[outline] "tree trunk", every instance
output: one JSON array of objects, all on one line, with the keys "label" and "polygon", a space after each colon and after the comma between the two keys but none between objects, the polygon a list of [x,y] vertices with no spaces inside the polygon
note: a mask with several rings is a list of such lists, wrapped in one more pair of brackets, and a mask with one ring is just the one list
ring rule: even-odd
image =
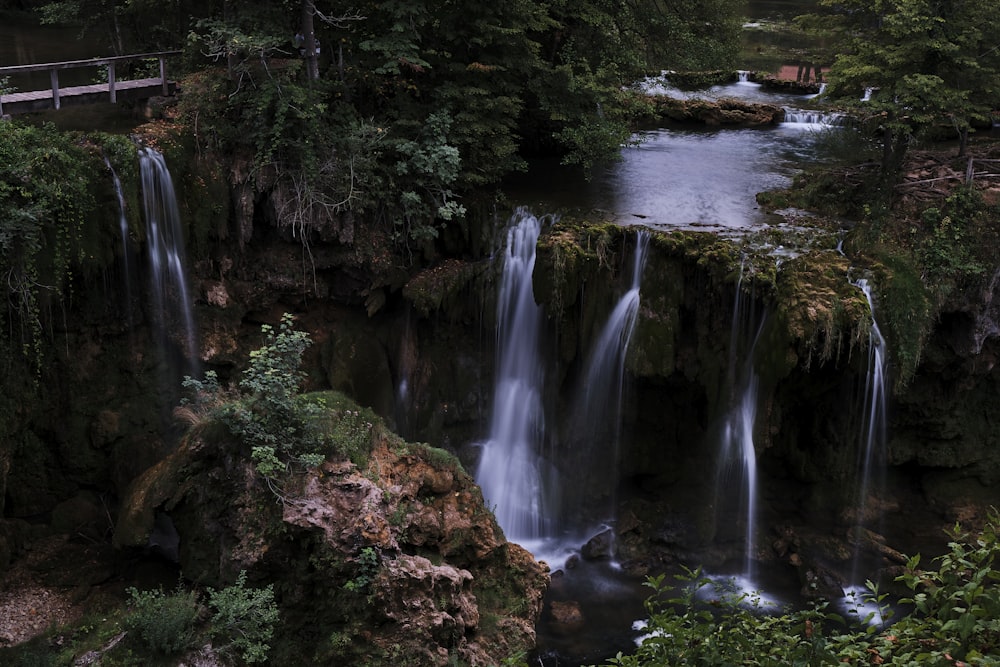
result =
[{"label": "tree trunk", "polygon": [[313,0],[302,0],[301,9],[301,29],[303,56],[306,66],[307,79],[314,80],[319,80],[318,48],[314,28],[315,5]]},{"label": "tree trunk", "polygon": [[882,169],[884,176],[891,180],[898,174],[902,167],[909,144],[910,138],[908,134],[902,131],[894,131],[886,126],[883,130],[883,146]]}]

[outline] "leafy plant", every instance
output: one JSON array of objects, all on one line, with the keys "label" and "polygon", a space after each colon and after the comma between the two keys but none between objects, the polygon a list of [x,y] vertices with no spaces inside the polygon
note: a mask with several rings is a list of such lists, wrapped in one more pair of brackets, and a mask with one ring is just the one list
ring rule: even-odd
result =
[{"label": "leafy plant", "polygon": [[373,426],[373,417],[358,410],[345,409],[341,411],[332,411],[331,416],[336,420],[330,438],[336,451],[346,457],[360,467],[364,467],[371,449]]},{"label": "leafy plant", "polygon": [[211,621],[211,635],[223,638],[226,642],[220,649],[224,651],[235,650],[247,664],[266,662],[270,648],[268,643],[274,635],[274,627],[280,615],[274,599],[273,584],[262,588],[250,588],[246,586],[246,571],[241,571],[235,583],[221,590],[209,589],[209,604],[215,611]]},{"label": "leafy plant", "polygon": [[12,340],[20,339],[22,352],[36,363],[40,362],[42,329],[41,304],[47,296],[62,297],[71,286],[72,270],[83,258],[84,221],[93,214],[94,198],[88,188],[90,172],[93,166],[84,151],[52,126],[28,127],[4,121],[0,126],[0,274],[7,289],[7,298],[0,301],[0,315]]},{"label": "leafy plant", "polygon": [[[664,575],[650,578],[646,584],[655,592],[646,602],[649,618],[645,636],[633,655],[618,654],[609,664],[631,667],[654,665],[835,665],[846,664],[911,665],[983,665],[1000,663],[1000,573],[998,569],[1000,516],[994,509],[981,532],[973,536],[957,527],[950,531],[949,551],[937,559],[937,570],[920,570],[920,556],[910,558],[904,573],[895,579],[913,593],[899,602],[911,608],[910,613],[895,621],[887,608],[886,595],[870,582],[861,602],[877,606],[859,626],[849,625],[842,616],[829,612],[825,601],[803,610],[764,609],[755,594],[730,594],[717,588],[706,600],[697,591],[718,586],[698,570],[687,570],[676,578],[683,583],[678,593],[664,583]],[[894,622],[890,624],[872,622],[876,613]]]},{"label": "leafy plant", "polygon": [[151,649],[165,655],[173,654],[184,650],[191,646],[195,637],[195,624],[201,610],[196,592],[183,590],[179,586],[173,594],[164,594],[162,590],[139,591],[134,587],[127,589],[130,597],[129,604],[131,611],[125,618],[123,625],[127,631],[136,635]]},{"label": "leafy plant", "polygon": [[316,421],[322,407],[314,402],[301,400],[298,394],[304,375],[299,369],[303,352],[311,343],[307,333],[293,330],[293,317],[287,313],[282,316],[277,333],[269,324],[262,325],[261,331],[265,339],[264,346],[250,353],[250,365],[244,372],[239,385],[246,399],[231,405],[225,413],[225,419],[234,433],[243,437],[251,445],[251,457],[261,474],[269,478],[286,469],[289,464],[298,463],[309,466],[317,465],[325,458],[318,451],[324,443],[324,436]]},{"label": "leafy plant", "polygon": [[380,554],[374,547],[368,546],[361,549],[357,558],[358,573],[355,577],[344,584],[344,589],[353,592],[362,592],[368,590],[376,577],[380,564]]},{"label": "leafy plant", "polygon": [[208,414],[220,420],[250,447],[251,459],[260,474],[270,479],[284,472],[292,465],[316,466],[326,458],[322,451],[328,440],[321,417],[325,411],[324,400],[312,400],[299,394],[304,375],[299,368],[303,353],[311,343],[307,333],[294,330],[294,317],[285,312],[276,331],[270,324],[261,325],[264,345],[250,353],[250,363],[238,385],[238,392],[230,392],[220,386],[216,375],[210,370],[203,381],[186,377],[183,385],[194,392],[194,399],[184,399],[178,415],[193,423]]},{"label": "leafy plant", "polygon": [[932,285],[950,284],[964,276],[981,275],[985,270],[985,265],[976,259],[973,249],[968,242],[967,234],[980,208],[976,191],[963,189],[949,196],[941,207],[931,207],[924,210],[921,217],[928,231],[917,251],[924,266],[927,282]]}]

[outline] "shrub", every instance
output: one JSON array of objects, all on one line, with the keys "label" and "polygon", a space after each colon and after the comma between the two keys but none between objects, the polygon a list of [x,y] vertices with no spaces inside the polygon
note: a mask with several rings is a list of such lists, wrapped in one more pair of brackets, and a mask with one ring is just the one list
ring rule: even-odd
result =
[{"label": "shrub", "polygon": [[265,662],[270,648],[268,643],[274,635],[274,627],[279,617],[279,611],[275,603],[272,584],[260,589],[246,587],[246,572],[242,570],[235,584],[218,591],[209,588],[209,605],[216,610],[212,618],[212,635],[222,637],[227,642],[219,648],[223,651],[234,650],[239,652],[242,660],[249,664]]},{"label": "shrub", "polygon": [[[949,552],[937,559],[938,570],[919,569],[920,556],[911,557],[905,572],[896,579],[913,593],[899,602],[911,609],[910,613],[888,627],[871,623],[870,614],[866,626],[850,626],[840,615],[828,612],[826,602],[801,610],[764,610],[755,595],[715,595],[710,604],[698,601],[697,590],[715,584],[696,569],[678,577],[684,584],[676,595],[661,575],[646,582],[655,592],[645,603],[649,614],[646,636],[633,655],[618,655],[609,663],[627,667],[643,667],[651,665],[835,665],[846,664],[913,665],[1000,665],[1000,572],[996,568],[1000,542],[997,538],[1000,517],[994,509],[979,535],[964,533],[956,526],[950,533]],[[890,616],[876,587],[869,582],[868,601],[877,604],[884,618]]]},{"label": "shrub", "polygon": [[195,591],[185,591],[179,588],[172,594],[168,595],[159,590],[139,591],[133,587],[128,589],[131,610],[124,620],[124,626],[127,631],[139,637],[148,648],[159,653],[169,655],[185,650],[192,645],[195,637],[195,623],[201,610]]},{"label": "shrub", "polygon": [[182,400],[182,407],[177,413],[194,423],[207,413],[219,419],[236,435],[249,445],[253,462],[258,472],[269,479],[284,472],[293,464],[317,466],[325,457],[321,452],[328,441],[320,419],[325,409],[323,401],[311,400],[298,394],[304,375],[299,369],[304,351],[311,343],[307,333],[293,330],[294,317],[287,313],[282,316],[277,332],[270,324],[261,325],[265,344],[250,353],[250,363],[238,385],[239,392],[226,391],[220,386],[214,373],[207,373],[204,382],[186,377],[183,385],[194,392],[194,400]]}]

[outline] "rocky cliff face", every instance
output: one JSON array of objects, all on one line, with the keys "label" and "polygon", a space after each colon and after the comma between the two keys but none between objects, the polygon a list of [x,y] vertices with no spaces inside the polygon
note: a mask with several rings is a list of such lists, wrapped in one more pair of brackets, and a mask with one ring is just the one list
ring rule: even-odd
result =
[{"label": "rocky cliff face", "polygon": [[[51,333],[51,349],[33,387],[31,369],[23,367],[24,395],[0,397],[0,413],[11,426],[0,448],[0,566],[15,560],[44,531],[115,539],[124,549],[145,544],[168,517],[181,539],[175,546],[186,576],[209,583],[228,582],[243,568],[258,582],[280,580],[290,636],[316,640],[317,654],[346,655],[346,646],[366,646],[386,660],[404,650],[433,665],[451,651],[474,663],[528,646],[545,576],[519,547],[505,544],[470,479],[453,464],[435,465],[425,450],[383,442],[367,467],[332,461],[304,476],[276,503],[232,443],[198,434],[170,453],[178,432],[169,418],[179,387],[163,388],[168,364],[156,351],[148,313],[134,312],[98,280],[80,286],[74,307]],[[625,410],[630,439],[621,454],[618,553],[640,573],[673,561],[722,562],[737,550],[708,498],[718,454],[711,441],[726,399],[727,360],[737,288],[767,314],[754,360],[762,383],[755,440],[761,472],[761,558],[787,563],[807,574],[813,563],[846,560],[847,534],[854,522],[845,493],[854,481],[859,423],[857,393],[866,371],[862,349],[869,325],[867,305],[848,279],[851,267],[825,230],[817,230],[794,257],[769,254],[782,240],[760,240],[764,251],[741,272],[741,246],[710,234],[655,233],[642,290],[642,307],[626,366],[633,389]],[[418,271],[391,265],[365,226],[344,219],[309,245],[271,224],[275,206],[235,171],[236,212],[206,195],[206,174],[189,166],[177,169],[184,211],[200,224],[192,270],[202,365],[237,378],[260,325],[293,310],[316,344],[306,363],[311,388],[339,388],[412,440],[428,441],[458,453],[470,470],[477,456],[471,444],[484,433],[491,388],[496,267],[487,259],[437,261]],[[975,521],[997,497],[997,328],[998,283],[994,266],[984,289],[951,299],[926,339],[923,357],[890,402],[888,485],[872,507],[903,517],[867,542],[890,565],[896,548],[936,539],[956,519]],[[548,314],[546,371],[554,380],[545,405],[556,413],[580,372],[587,348],[621,288],[632,231],[611,225],[566,222],[548,228],[539,244],[534,293]],[[557,455],[584,506],[598,472],[575,466],[572,450]]]},{"label": "rocky cliff face", "polygon": [[214,587],[233,580],[243,570],[250,582],[273,583],[284,621],[272,658],[278,665],[310,660],[378,664],[445,665],[456,659],[468,665],[491,665],[534,647],[534,630],[548,578],[547,571],[519,546],[507,543],[473,482],[449,453],[422,445],[410,445],[377,428],[372,453],[362,467],[347,460],[330,460],[315,469],[270,484],[255,472],[241,446],[216,428],[199,428],[185,438],[178,450],[136,479],[125,496],[114,538],[118,547],[146,547],[165,522],[176,529],[175,553],[185,577]]}]

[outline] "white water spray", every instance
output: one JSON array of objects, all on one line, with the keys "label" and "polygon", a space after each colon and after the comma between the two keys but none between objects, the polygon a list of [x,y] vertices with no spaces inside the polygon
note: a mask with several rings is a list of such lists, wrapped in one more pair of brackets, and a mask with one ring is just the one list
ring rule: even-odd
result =
[{"label": "white water spray", "polygon": [[[723,425],[717,483],[717,495],[721,504],[723,497],[735,491],[737,495],[739,518],[744,530],[744,576],[752,580],[756,546],[755,540],[757,511],[757,467],[754,431],[757,409],[758,377],[753,367],[754,350],[763,327],[763,318],[756,317],[750,300],[745,298],[742,288],[743,266],[736,288],[730,344],[729,367],[730,406]],[[721,517],[722,522],[729,517]]]},{"label": "white water spray", "polygon": [[167,331],[177,326],[181,327],[182,345],[190,366],[195,367],[198,361],[197,344],[191,300],[188,291],[184,265],[184,240],[179,211],[172,180],[162,154],[152,148],[146,147],[140,150],[140,167],[143,191],[147,242],[150,267],[151,288],[155,310],[153,317],[161,333],[165,335]]},{"label": "white water spray", "polygon": [[[572,416],[572,440],[579,464],[589,471],[597,471],[600,479],[587,483],[586,489],[578,489],[577,497],[586,494],[590,496],[603,495],[608,499],[607,520],[614,520],[618,462],[622,432],[622,410],[625,390],[624,383],[625,360],[635,327],[640,305],[640,287],[649,240],[649,233],[644,230],[637,231],[630,288],[619,300],[592,346],[582,386],[579,388]],[[603,484],[608,488],[597,488]]]},{"label": "white water spray", "polygon": [[532,285],[536,245],[542,223],[525,209],[519,209],[512,218],[507,237],[502,278],[498,297],[497,370],[489,438],[483,445],[476,480],[508,539],[520,543],[536,541],[547,536],[547,523],[550,516],[547,497],[548,466],[540,455],[544,426],[542,395],[544,379],[538,348],[543,309],[534,301]]},{"label": "white water spray", "polygon": [[[865,294],[872,316],[868,350],[868,361],[858,459],[859,485],[856,505],[857,517],[857,531],[859,534],[868,519],[870,498],[875,486],[881,486],[887,456],[886,447],[886,344],[874,316],[875,310],[871,287],[866,279],[860,279],[855,284]],[[860,541],[856,535],[851,584],[859,585],[860,553]]]}]

